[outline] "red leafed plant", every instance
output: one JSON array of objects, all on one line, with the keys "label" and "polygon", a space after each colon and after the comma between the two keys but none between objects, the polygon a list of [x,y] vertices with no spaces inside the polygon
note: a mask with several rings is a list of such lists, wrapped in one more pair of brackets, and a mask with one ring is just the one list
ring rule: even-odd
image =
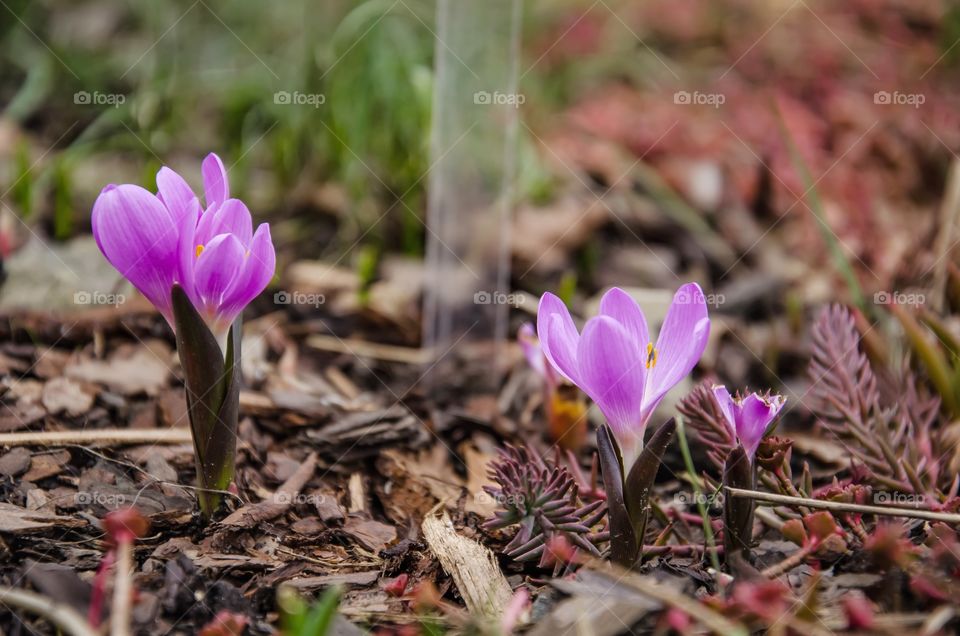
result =
[{"label": "red leafed plant", "polygon": [[809,373],[811,377],[810,406],[820,423],[843,443],[855,462],[861,464],[869,481],[876,487],[945,499],[956,495],[956,479],[940,468],[943,442],[937,427],[939,398],[927,396],[910,370],[890,374],[891,391],[880,392],[878,375],[861,346],[861,337],[852,314],[843,306],[833,305],[823,310],[811,331],[812,349]]}]

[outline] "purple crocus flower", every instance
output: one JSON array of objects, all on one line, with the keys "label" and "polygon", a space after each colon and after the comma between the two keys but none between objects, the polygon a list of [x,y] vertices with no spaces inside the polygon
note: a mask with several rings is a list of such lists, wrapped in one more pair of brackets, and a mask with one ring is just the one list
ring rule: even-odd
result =
[{"label": "purple crocus flower", "polygon": [[158,195],[132,184],[107,185],[97,198],[92,211],[92,230],[100,249],[111,264],[153,303],[170,324],[174,325],[171,295],[172,286],[179,283],[223,348],[230,326],[240,313],[266,286],[274,274],[275,254],[268,224],[262,224],[253,232],[251,214],[243,202],[230,198],[226,171],[219,157],[211,152],[202,163],[205,209],[183,177],[165,166],[157,174]]},{"label": "purple crocus flower", "polygon": [[732,396],[724,386],[718,385],[713,388],[715,398],[728,424],[735,436],[746,452],[751,462],[768,427],[781,410],[785,403],[785,397],[778,395],[761,395],[753,392],[745,397],[737,396]]},{"label": "purple crocus flower", "polygon": [[676,292],[655,344],[650,337],[645,317],[637,303],[623,290],[613,287],[601,298],[599,314],[588,320],[581,335],[577,330],[568,310],[559,298],[550,293],[544,294],[539,304],[537,325],[541,346],[548,361],[561,375],[582,389],[601,409],[620,448],[626,475],[642,450],[644,430],[652,414],[665,395],[691,371],[701,357],[708,339],[710,323],[703,293],[697,283],[688,283]]}]

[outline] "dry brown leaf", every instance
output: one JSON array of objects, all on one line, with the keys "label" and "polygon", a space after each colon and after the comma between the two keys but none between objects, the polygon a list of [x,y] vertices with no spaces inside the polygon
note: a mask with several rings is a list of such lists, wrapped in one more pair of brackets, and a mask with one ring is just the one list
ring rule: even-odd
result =
[{"label": "dry brown leaf", "polygon": [[69,416],[77,417],[86,413],[91,409],[94,403],[94,396],[86,391],[80,383],[65,377],[58,377],[48,381],[44,386],[41,399],[44,406],[50,414],[57,414],[66,412]]},{"label": "dry brown leaf", "polygon": [[66,464],[70,459],[70,454],[67,450],[55,451],[57,452],[42,453],[35,455],[31,458],[31,463],[30,468],[27,473],[22,476],[23,481],[35,482],[58,474],[62,472]]},{"label": "dry brown leaf", "polygon": [[251,528],[258,524],[275,518],[289,509],[298,496],[301,490],[313,475],[317,464],[317,455],[314,451],[268,500],[246,505],[235,511],[222,521],[220,525],[237,528]]},{"label": "dry brown leaf", "polygon": [[465,508],[468,512],[473,512],[485,518],[491,516],[497,510],[497,503],[483,490],[484,486],[496,486],[495,482],[489,478],[487,471],[489,464],[495,459],[494,455],[481,451],[466,443],[462,448],[467,466],[468,474],[467,488],[470,494],[466,501]]},{"label": "dry brown leaf", "polygon": [[172,351],[164,341],[152,340],[145,342],[143,346],[119,348],[107,361],[89,359],[71,363],[65,369],[65,376],[88,382],[101,384],[125,395],[133,395],[141,393],[156,395],[167,383],[171,373],[170,363]]},{"label": "dry brown leaf", "polygon": [[87,522],[81,519],[57,515],[51,513],[27,509],[0,501],[0,533],[7,533],[17,535],[27,534],[47,530],[51,528],[72,528],[86,526]]},{"label": "dry brown leaf", "polygon": [[377,464],[378,471],[389,481],[375,483],[375,487],[388,517],[397,524],[406,524],[412,515],[419,520],[439,501],[455,502],[462,492],[463,480],[452,470],[447,449],[438,444],[417,453],[404,453],[391,449],[383,452]]},{"label": "dry brown leaf", "polygon": [[343,530],[356,540],[366,549],[377,554],[396,540],[396,527],[379,522],[357,516],[348,518],[344,526]]},{"label": "dry brown leaf", "polygon": [[3,455],[0,459],[0,474],[6,477],[10,477],[18,475],[26,471],[30,467],[31,461],[31,453],[26,447],[16,447]]},{"label": "dry brown leaf", "polygon": [[311,591],[321,589],[335,585],[354,586],[366,586],[375,582],[379,577],[379,570],[368,571],[338,574],[332,574],[294,579],[284,582],[302,591]]}]

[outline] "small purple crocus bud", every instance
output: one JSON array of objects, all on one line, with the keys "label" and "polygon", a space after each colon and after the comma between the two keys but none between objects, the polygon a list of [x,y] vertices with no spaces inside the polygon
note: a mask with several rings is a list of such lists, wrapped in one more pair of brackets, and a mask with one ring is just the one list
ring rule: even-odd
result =
[{"label": "small purple crocus bud", "polygon": [[768,427],[785,404],[785,397],[778,395],[752,393],[744,397],[732,396],[724,386],[718,385],[713,388],[715,398],[727,422],[738,441],[744,448],[751,463]]},{"label": "small purple crocus bud", "polygon": [[527,322],[522,324],[518,331],[517,339],[527,362],[534,371],[543,378],[546,383],[554,388],[559,384],[558,377],[552,366],[548,364],[545,357],[534,327],[531,323]]},{"label": "small purple crocus bud", "polygon": [[240,313],[266,286],[274,274],[275,254],[268,224],[261,224],[254,233],[250,211],[241,201],[229,198],[229,185],[224,165],[217,155],[209,154],[202,164],[205,208],[183,178],[165,166],[157,174],[158,195],[134,184],[108,185],[97,198],[92,211],[92,230],[100,249],[109,262],[154,304],[170,325],[174,326],[171,292],[174,284],[180,285],[224,350],[229,328]]},{"label": "small purple crocus bud", "polygon": [[587,435],[587,405],[581,393],[577,388],[565,383],[547,360],[544,354],[532,323],[525,323],[519,328],[518,341],[529,365],[543,381],[544,393],[544,406],[548,422],[548,431],[551,439],[565,449],[576,452],[582,447]]},{"label": "small purple crocus bud", "polygon": [[651,416],[669,390],[687,376],[699,360],[707,344],[710,324],[704,294],[695,282],[681,287],[675,294],[655,344],[650,337],[645,316],[636,302],[623,290],[613,287],[602,297],[598,315],[589,319],[579,334],[567,308],[557,296],[547,293],[541,298],[538,310],[537,328],[543,353],[550,364],[560,375],[579,387],[592,398],[604,414],[620,450],[626,475],[642,450],[644,431]]}]

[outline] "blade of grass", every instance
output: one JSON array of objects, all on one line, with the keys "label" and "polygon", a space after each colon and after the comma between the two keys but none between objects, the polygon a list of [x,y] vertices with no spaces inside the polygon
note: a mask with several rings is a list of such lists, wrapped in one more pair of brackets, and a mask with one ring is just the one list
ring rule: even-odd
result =
[{"label": "blade of grass", "polygon": [[817,227],[829,251],[835,267],[845,281],[854,304],[864,312],[870,315],[874,315],[874,308],[866,304],[865,297],[852,265],[843,250],[839,240],[826,221],[823,205],[808,166],[799,151],[778,107],[775,107],[778,122],[792,162],[804,185],[804,195],[817,222]]},{"label": "blade of grass", "polygon": [[942,311],[944,304],[948,275],[947,266],[950,261],[949,255],[954,245],[958,216],[960,216],[960,160],[955,158],[951,163],[947,178],[946,187],[940,211],[940,230],[937,237],[933,253],[936,258],[931,286],[931,305],[935,311]]},{"label": "blade of grass", "polygon": [[676,419],[679,443],[685,466],[687,471],[690,476],[690,480],[695,496],[699,513],[701,517],[705,539],[712,565],[717,573],[722,572],[716,549],[716,545],[710,519],[690,452],[685,431],[685,425],[683,417],[678,415]]}]

